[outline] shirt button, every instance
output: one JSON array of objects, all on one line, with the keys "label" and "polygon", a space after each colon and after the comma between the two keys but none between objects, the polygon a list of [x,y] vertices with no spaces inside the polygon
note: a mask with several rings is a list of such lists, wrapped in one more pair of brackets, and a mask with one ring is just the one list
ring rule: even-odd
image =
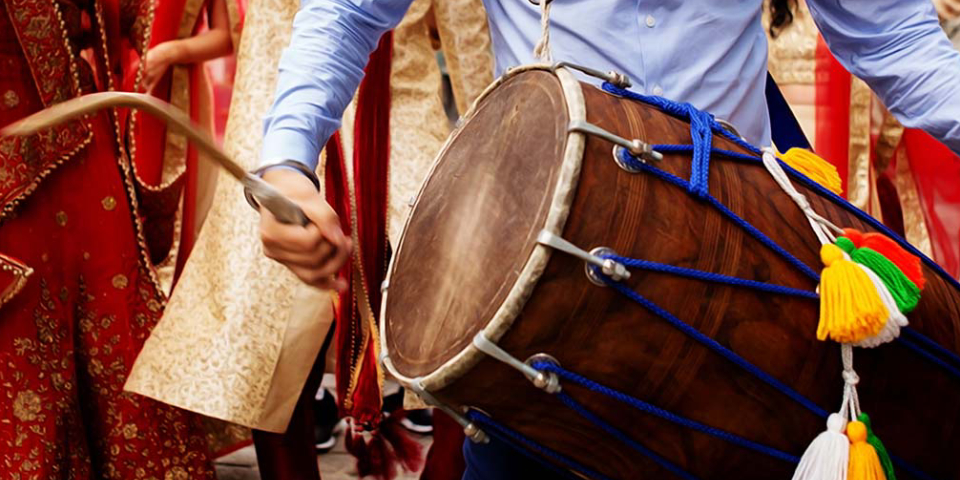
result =
[{"label": "shirt button", "polygon": [[663,89],[658,85],[656,85],[653,89],[653,94],[657,96],[662,96],[663,94]]},{"label": "shirt button", "polygon": [[655,18],[651,15],[647,15],[646,19],[646,23],[647,27],[652,28],[655,26],[656,22]]}]

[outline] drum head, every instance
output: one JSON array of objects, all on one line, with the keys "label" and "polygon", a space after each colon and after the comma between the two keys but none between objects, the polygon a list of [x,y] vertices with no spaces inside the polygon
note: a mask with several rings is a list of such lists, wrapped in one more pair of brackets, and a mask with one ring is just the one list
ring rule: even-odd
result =
[{"label": "drum head", "polygon": [[396,252],[384,309],[386,344],[394,367],[403,376],[416,377],[431,373],[470,344],[473,336],[487,325],[506,298],[535,247],[537,234],[544,226],[561,169],[567,136],[568,116],[564,95],[558,78],[546,71],[530,71],[514,76],[488,94],[446,146],[421,191]]}]

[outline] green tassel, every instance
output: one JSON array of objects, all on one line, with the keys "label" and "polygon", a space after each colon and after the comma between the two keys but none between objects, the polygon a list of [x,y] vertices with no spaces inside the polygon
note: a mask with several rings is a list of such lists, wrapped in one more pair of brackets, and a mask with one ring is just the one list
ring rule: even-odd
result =
[{"label": "green tassel", "polygon": [[874,447],[879,459],[887,480],[896,480],[893,464],[888,453],[880,439],[876,436],[872,429],[871,421],[867,414],[862,412],[858,417],[859,421],[865,424],[867,431],[867,443]]},{"label": "green tassel", "polygon": [[915,309],[920,297],[920,289],[892,262],[881,254],[867,247],[855,248],[854,243],[845,237],[839,237],[835,244],[849,254],[852,260],[872,270],[879,277],[890,292],[901,312],[906,314]]}]

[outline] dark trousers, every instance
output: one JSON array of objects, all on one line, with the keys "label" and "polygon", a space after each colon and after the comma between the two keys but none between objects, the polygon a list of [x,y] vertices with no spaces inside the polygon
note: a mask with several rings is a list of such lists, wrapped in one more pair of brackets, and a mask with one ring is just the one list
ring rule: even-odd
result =
[{"label": "dark trousers", "polygon": [[281,434],[256,430],[252,431],[261,479],[266,480],[319,480],[320,476],[315,446],[314,427],[315,423],[313,410],[316,392],[319,388],[324,374],[326,352],[333,338],[334,328],[331,327],[304,386],[286,432]]},{"label": "dark trousers", "polygon": [[463,453],[466,464],[463,480],[565,480],[571,477],[560,473],[554,469],[545,465],[495,438],[491,438],[489,443],[483,444],[477,444],[467,439],[463,445]]}]

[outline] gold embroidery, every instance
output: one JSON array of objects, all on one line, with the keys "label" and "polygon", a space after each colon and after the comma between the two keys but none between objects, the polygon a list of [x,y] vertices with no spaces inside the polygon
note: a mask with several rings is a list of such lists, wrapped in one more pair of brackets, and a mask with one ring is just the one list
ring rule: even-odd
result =
[{"label": "gold embroidery", "polygon": [[20,104],[20,99],[18,95],[12,90],[7,90],[3,96],[3,103],[9,110],[16,107]]},{"label": "gold embroidery", "polygon": [[102,204],[103,208],[108,211],[111,211],[115,209],[117,204],[116,199],[112,196],[108,196],[102,199]]},{"label": "gold embroidery", "polygon": [[179,466],[175,466],[166,472],[163,480],[189,480],[188,472]]},{"label": "gold embroidery", "polygon": [[128,280],[126,276],[121,274],[116,274],[112,280],[112,284],[115,288],[120,289],[125,289],[128,285]]},{"label": "gold embroidery", "polygon": [[147,307],[150,311],[155,313],[160,311],[161,307],[161,303],[154,299],[150,299],[147,303]]},{"label": "gold embroidery", "polygon": [[[5,4],[22,47],[25,59],[44,105],[48,106],[81,94],[78,66],[68,32],[68,27],[57,1],[41,2],[34,0],[8,0]],[[71,158],[92,140],[92,134],[88,120],[80,119],[55,127],[47,133],[24,138],[7,138],[0,142],[0,199],[0,218],[10,215],[15,207],[36,189],[43,179],[60,165]],[[52,37],[58,41],[46,41]]]},{"label": "gold embroidery", "polygon": [[83,252],[83,259],[85,260],[89,260],[91,257],[90,253],[88,252]]},{"label": "gold embroidery", "polygon": [[44,253],[42,254],[41,255],[41,261],[45,263],[49,261],[49,255],[48,253]]},{"label": "gold embroidery", "polygon": [[14,416],[22,421],[31,422],[36,420],[41,410],[41,400],[38,394],[30,389],[19,393],[16,398],[13,405],[14,411]]},{"label": "gold embroidery", "polygon": [[812,85],[815,80],[815,57],[818,40],[818,30],[804,1],[797,1],[793,22],[786,28],[781,28],[776,38],[770,37],[769,30],[770,18],[768,5],[769,1],[764,1],[762,21],[764,29],[767,33],[769,55],[768,69],[773,78],[781,85],[797,84],[806,85]]},{"label": "gold embroidery", "polygon": [[20,292],[27,282],[27,278],[33,274],[33,270],[24,264],[11,258],[0,254],[0,272],[7,272],[13,276],[13,280],[3,288],[0,288],[0,307],[7,302]]},{"label": "gold embroidery", "polygon": [[67,214],[63,211],[59,211],[56,215],[56,223],[62,227],[67,225],[68,218]]},{"label": "gold embroidery", "polygon": [[131,439],[136,438],[138,432],[136,424],[129,424],[129,423],[123,426],[122,431],[123,436],[127,439]]}]

